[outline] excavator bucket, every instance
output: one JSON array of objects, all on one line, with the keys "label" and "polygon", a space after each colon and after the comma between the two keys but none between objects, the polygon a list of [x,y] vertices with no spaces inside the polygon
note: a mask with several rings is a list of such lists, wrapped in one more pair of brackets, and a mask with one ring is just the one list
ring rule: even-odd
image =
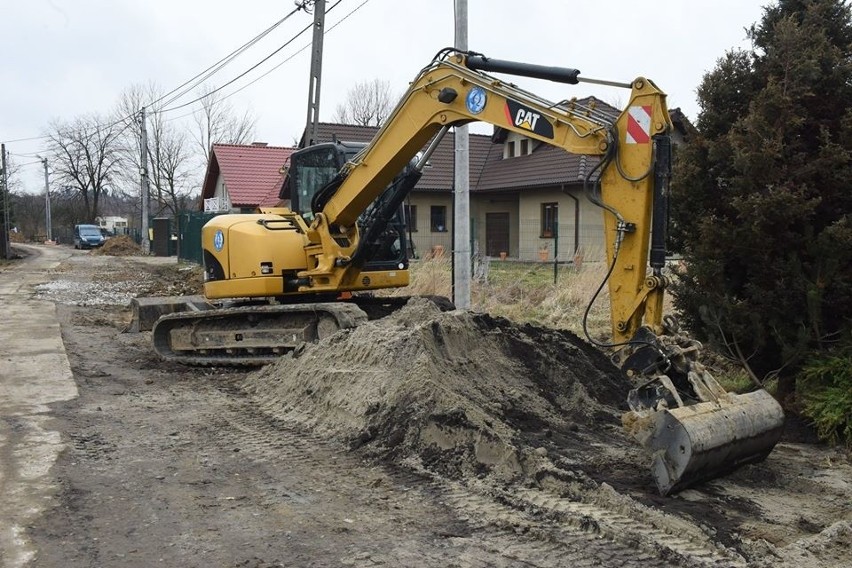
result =
[{"label": "excavator bucket", "polygon": [[701,344],[680,331],[671,335],[656,336],[643,327],[635,336],[642,347],[631,352],[622,366],[629,376],[646,378],[646,382],[629,393],[628,404],[631,410],[623,415],[622,420],[626,430],[651,453],[651,473],[661,494],[666,495],[701,481],[719,476],[745,464],[762,460],[771,452],[783,433],[784,417],[781,405],[763,389],[745,394],[728,393],[699,361]]},{"label": "excavator bucket", "polygon": [[739,395],[726,393],[717,400],[650,412],[636,420],[633,433],[650,452],[652,458],[651,473],[660,493],[666,495],[701,481],[721,475],[741,465],[763,460],[771,451],[780,438],[783,430],[784,414],[778,402],[763,389],[751,393]]}]

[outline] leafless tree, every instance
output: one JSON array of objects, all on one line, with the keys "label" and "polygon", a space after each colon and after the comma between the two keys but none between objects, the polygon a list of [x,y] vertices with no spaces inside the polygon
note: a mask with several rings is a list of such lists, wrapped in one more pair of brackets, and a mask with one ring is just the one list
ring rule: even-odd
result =
[{"label": "leafless tree", "polygon": [[[188,133],[160,112],[158,106],[147,107],[148,165],[149,178],[155,202],[151,212],[156,216],[166,209],[173,215],[186,208],[186,204],[197,185],[192,183],[194,173],[192,166],[192,153],[187,142]],[[148,104],[161,98],[161,91],[153,82],[146,85],[133,85],[124,91],[120,99],[118,111],[128,127],[123,138],[123,149],[127,162],[135,166],[132,168],[125,168],[125,185],[135,189],[140,187],[141,131],[139,127],[139,111]]]},{"label": "leafless tree", "polygon": [[43,192],[40,195],[21,192],[17,193],[13,192],[10,196],[11,204],[11,210],[13,214],[13,221],[12,225],[16,228],[28,239],[46,235],[45,222],[45,200]]},{"label": "leafless tree", "polygon": [[[21,167],[14,156],[7,151],[6,168],[7,168],[6,177],[9,191],[13,193],[21,191],[23,187],[23,184],[21,178]],[[0,184],[2,184],[2,178],[0,175]]]},{"label": "leafless tree", "polygon": [[337,106],[334,120],[339,123],[366,126],[381,126],[395,106],[395,99],[391,94],[389,82],[377,78],[370,81],[358,83],[348,91],[346,100]]},{"label": "leafless tree", "polygon": [[[163,115],[158,113],[152,116],[150,132],[149,156],[152,163],[151,174],[151,181],[157,193],[158,203],[168,209],[174,215],[185,209],[191,197],[192,191],[200,185],[191,183],[193,177],[190,165],[191,158],[187,141],[187,132],[177,128],[163,119]],[[195,176],[200,180],[200,176]]]},{"label": "leafless tree", "polygon": [[68,122],[56,121],[52,122],[46,135],[48,139],[48,156],[53,169],[55,182],[72,188],[82,205],[83,222],[93,222],[99,213],[99,206],[102,195],[106,193],[117,177],[121,165],[122,157],[121,146],[119,138],[123,131],[121,123],[111,118],[93,115],[79,117]]},{"label": "leafless tree", "polygon": [[201,154],[205,166],[209,161],[212,144],[216,143],[237,144],[246,144],[251,142],[255,134],[255,126],[256,120],[249,110],[239,116],[231,105],[224,100],[220,92],[216,92],[214,87],[206,87],[200,92],[202,108],[192,114],[197,128],[194,133],[194,139]]}]

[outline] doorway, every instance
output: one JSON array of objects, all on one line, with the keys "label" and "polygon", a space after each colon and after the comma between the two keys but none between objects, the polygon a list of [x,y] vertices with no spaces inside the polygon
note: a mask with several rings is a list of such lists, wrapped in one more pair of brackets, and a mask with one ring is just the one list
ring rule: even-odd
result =
[{"label": "doorway", "polygon": [[495,213],[486,213],[486,256],[499,257],[501,252],[510,253],[510,214],[507,212],[499,212]]}]

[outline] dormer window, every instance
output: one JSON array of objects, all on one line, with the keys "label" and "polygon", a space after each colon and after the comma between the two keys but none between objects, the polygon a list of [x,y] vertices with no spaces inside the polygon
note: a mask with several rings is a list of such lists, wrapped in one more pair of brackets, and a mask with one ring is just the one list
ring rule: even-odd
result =
[{"label": "dormer window", "polygon": [[505,157],[510,158],[515,156],[515,141],[508,141],[507,144],[507,153]]},{"label": "dormer window", "polygon": [[520,151],[519,155],[523,156],[529,154],[529,139],[524,138],[520,140]]}]

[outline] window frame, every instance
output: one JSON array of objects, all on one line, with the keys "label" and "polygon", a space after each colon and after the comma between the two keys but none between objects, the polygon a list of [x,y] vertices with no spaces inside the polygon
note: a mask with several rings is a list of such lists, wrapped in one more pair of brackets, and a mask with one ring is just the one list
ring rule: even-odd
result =
[{"label": "window frame", "polygon": [[[430,228],[432,233],[444,233],[448,232],[447,221],[447,206],[443,205],[430,205]],[[436,213],[438,213],[440,218],[436,220]]]}]

